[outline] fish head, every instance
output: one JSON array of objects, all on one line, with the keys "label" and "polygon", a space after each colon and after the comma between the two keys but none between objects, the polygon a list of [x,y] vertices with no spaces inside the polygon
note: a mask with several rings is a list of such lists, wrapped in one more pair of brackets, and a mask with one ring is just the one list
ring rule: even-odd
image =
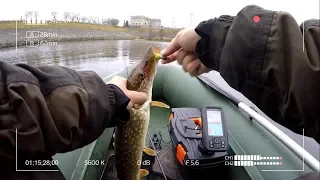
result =
[{"label": "fish head", "polygon": [[151,90],[152,92],[152,86],[153,82],[157,69],[158,62],[160,58],[159,57],[160,49],[158,48],[154,48],[151,46],[149,46],[146,53],[144,57],[135,67],[130,73],[128,78],[127,85],[127,89],[130,90],[134,91],[143,92],[149,95]]}]

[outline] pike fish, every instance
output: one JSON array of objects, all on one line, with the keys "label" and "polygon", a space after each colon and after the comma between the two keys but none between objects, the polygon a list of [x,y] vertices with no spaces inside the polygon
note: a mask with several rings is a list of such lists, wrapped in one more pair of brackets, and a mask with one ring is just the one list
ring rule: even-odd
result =
[{"label": "pike fish", "polygon": [[149,171],[144,169],[140,169],[141,160],[143,151],[147,153],[156,153],[150,149],[144,147],[150,118],[150,105],[159,107],[170,108],[165,104],[160,102],[152,101],[151,102],[153,82],[157,70],[158,60],[162,58],[159,53],[160,49],[153,48],[152,46],[149,46],[143,60],[138,63],[135,68],[131,71],[127,81],[127,89],[146,93],[148,96],[148,100],[141,106],[135,106],[129,110],[130,114],[130,120],[126,124],[118,126],[116,128],[114,136],[114,153],[116,162],[117,178],[120,180],[140,180],[149,174]]}]

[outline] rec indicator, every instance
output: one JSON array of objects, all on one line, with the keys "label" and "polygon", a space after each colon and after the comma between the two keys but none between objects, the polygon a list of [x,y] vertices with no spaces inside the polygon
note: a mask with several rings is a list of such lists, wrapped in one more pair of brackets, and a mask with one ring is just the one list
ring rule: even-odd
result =
[{"label": "rec indicator", "polygon": [[260,155],[236,155],[232,156],[226,156],[225,159],[225,165],[242,166],[247,166],[264,165],[262,166],[270,165],[274,166],[275,165],[277,166],[282,165],[282,157],[264,157]]}]

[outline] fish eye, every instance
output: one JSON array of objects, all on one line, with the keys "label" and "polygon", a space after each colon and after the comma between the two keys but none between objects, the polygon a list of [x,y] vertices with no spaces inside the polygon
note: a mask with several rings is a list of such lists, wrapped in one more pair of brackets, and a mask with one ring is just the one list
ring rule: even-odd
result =
[{"label": "fish eye", "polygon": [[140,78],[144,78],[144,74],[142,72],[139,76]]}]

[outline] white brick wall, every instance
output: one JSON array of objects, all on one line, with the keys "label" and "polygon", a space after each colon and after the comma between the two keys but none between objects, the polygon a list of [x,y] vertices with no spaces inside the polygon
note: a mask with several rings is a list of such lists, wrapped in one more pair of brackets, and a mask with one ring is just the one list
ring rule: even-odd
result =
[{"label": "white brick wall", "polygon": [[137,18],[135,17],[130,19],[130,23],[128,23],[132,26],[147,27],[149,27],[151,24],[151,27],[160,27],[161,25],[161,20],[157,19]]}]

